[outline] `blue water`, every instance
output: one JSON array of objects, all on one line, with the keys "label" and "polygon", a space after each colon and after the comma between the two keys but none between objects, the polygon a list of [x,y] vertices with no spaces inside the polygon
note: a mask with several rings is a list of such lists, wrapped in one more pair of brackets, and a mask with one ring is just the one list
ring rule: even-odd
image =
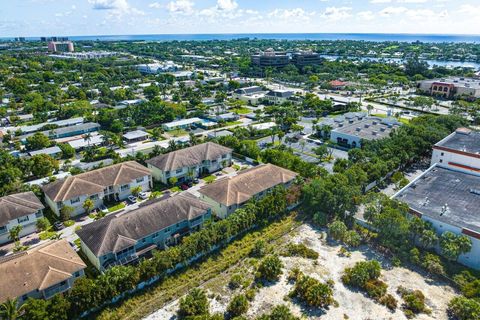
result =
[{"label": "blue water", "polygon": [[[379,42],[386,41],[413,42],[417,41],[433,43],[447,42],[462,43],[480,43],[480,35],[468,35],[414,34],[393,34],[371,33],[257,33],[255,34],[161,34],[139,35],[103,35],[81,36],[68,36],[72,40],[91,40],[114,41],[139,41],[143,40],[150,41],[171,41],[175,40],[182,41],[198,40],[196,41],[209,40],[230,40],[242,38],[248,38],[286,40],[349,40],[372,41]],[[38,37],[27,37],[27,40],[38,40]]]}]

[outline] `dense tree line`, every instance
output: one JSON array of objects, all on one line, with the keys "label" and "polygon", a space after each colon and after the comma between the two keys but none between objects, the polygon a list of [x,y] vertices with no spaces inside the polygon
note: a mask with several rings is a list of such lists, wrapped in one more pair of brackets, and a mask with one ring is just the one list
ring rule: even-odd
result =
[{"label": "dense tree line", "polygon": [[[53,300],[30,300],[25,304],[30,320],[43,319],[45,310],[55,310],[55,313],[50,315],[53,319],[64,319],[76,317],[87,311],[100,307],[109,302],[115,297],[135,288],[140,282],[149,280],[155,277],[163,278],[167,276],[167,271],[172,270],[179,266],[185,266],[193,260],[217,247],[225,245],[234,237],[272,218],[285,213],[287,208],[286,191],[283,187],[277,187],[270,193],[260,200],[249,203],[243,208],[237,210],[225,219],[217,222],[212,222],[199,231],[183,238],[180,245],[160,251],[156,251],[151,259],[143,260],[136,266],[117,266],[109,269],[95,279],[86,277],[78,279],[70,292]],[[53,301],[63,304],[65,308],[58,310],[52,305]]]}]

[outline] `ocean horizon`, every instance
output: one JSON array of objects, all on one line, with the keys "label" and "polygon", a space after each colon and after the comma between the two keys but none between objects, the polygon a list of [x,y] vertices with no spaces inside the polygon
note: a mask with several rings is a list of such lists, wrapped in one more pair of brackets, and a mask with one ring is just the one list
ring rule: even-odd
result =
[{"label": "ocean horizon", "polygon": [[[386,41],[405,42],[414,42],[418,41],[428,43],[440,43],[444,42],[457,43],[480,43],[480,35],[441,34],[398,34],[376,33],[234,33],[230,34],[160,34],[126,35],[100,35],[70,36],[66,35],[70,40],[79,41],[182,41],[198,41],[221,40],[232,40],[244,38],[269,40],[346,40],[363,41],[382,42]],[[26,40],[32,41],[39,40],[41,37],[25,37]],[[15,37],[1,37],[3,41],[13,40]]]}]

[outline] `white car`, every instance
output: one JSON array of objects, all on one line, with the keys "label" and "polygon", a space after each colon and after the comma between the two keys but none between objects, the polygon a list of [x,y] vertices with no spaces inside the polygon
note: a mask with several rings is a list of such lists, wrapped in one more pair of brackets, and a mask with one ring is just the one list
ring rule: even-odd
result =
[{"label": "white car", "polygon": [[128,196],[127,200],[132,204],[136,203],[137,202],[137,198],[134,196]]},{"label": "white car", "polygon": [[140,199],[144,200],[148,198],[147,193],[145,192],[140,192],[138,195]]}]

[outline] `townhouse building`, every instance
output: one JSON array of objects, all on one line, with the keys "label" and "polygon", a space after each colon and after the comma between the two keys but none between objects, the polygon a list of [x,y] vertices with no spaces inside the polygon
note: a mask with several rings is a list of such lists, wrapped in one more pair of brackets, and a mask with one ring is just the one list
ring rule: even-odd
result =
[{"label": "townhouse building", "polygon": [[68,177],[48,184],[42,187],[45,194],[45,201],[55,214],[60,215],[61,208],[65,206],[73,207],[73,211],[72,216],[76,216],[86,212],[83,206],[86,199],[91,199],[94,203],[94,209],[99,207],[106,201],[118,201],[125,200],[128,196],[132,195],[132,189],[138,187],[143,191],[148,191],[152,186],[152,180],[151,171],[142,165],[134,161],[128,161],[77,175]]},{"label": "townhouse building", "polygon": [[77,232],[80,239],[82,250],[95,267],[102,271],[112,266],[129,264],[151,255],[152,250],[165,248],[176,244],[181,237],[193,231],[200,229],[211,216],[211,206],[187,192],[165,199],[158,199],[150,200],[141,205],[138,209],[123,213],[109,215],[102,219],[87,225]]},{"label": "townhouse building", "polygon": [[86,265],[65,239],[45,243],[28,250],[0,258],[0,295],[0,302],[17,298],[20,304],[24,303],[28,298],[42,299],[48,299],[57,294],[65,292],[72,288],[74,281],[83,276]]},{"label": "townhouse building", "polygon": [[176,178],[178,182],[181,182],[198,177],[203,174],[215,172],[231,165],[232,157],[232,149],[220,145],[212,142],[205,143],[182,149],[152,158],[146,161],[148,167],[152,172],[153,178],[157,181],[167,184],[172,177]]},{"label": "townhouse building", "polygon": [[199,189],[200,198],[212,206],[212,211],[220,218],[225,218],[243,205],[251,199],[263,197],[276,186],[282,185],[287,188],[292,184],[298,173],[270,164],[264,164],[240,172],[237,176],[223,178],[218,180]]},{"label": "townhouse building", "polygon": [[28,192],[21,193],[5,196],[0,198],[0,244],[4,244],[12,240],[9,237],[9,233],[12,228],[18,225],[22,227],[19,236],[22,237],[30,234],[36,232],[36,225],[37,219],[42,218],[44,206],[32,191]]}]

